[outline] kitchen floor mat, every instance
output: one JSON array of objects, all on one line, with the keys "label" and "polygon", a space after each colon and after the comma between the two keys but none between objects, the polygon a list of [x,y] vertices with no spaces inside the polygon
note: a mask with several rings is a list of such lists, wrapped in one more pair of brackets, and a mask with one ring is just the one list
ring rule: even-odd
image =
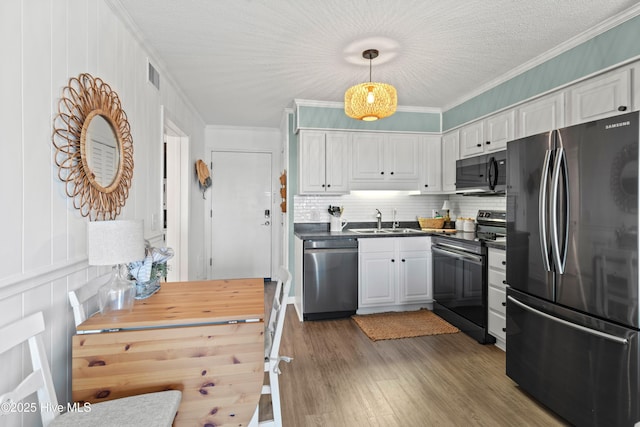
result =
[{"label": "kitchen floor mat", "polygon": [[399,312],[389,312],[364,315],[354,315],[351,317],[364,333],[373,341],[414,337],[421,336],[444,334],[456,333],[461,330],[453,326],[429,310],[425,309],[415,311]]}]

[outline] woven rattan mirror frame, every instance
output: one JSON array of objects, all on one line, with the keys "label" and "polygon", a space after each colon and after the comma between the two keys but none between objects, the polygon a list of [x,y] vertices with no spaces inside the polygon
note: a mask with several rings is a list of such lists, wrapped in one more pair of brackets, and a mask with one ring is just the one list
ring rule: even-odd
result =
[{"label": "woven rattan mirror frame", "polygon": [[[58,112],[53,123],[54,130],[52,139],[55,150],[55,162],[58,167],[58,178],[65,183],[66,194],[73,199],[73,204],[80,214],[93,220],[115,219],[126,202],[131,184],[134,166],[133,155],[133,142],[128,121],[118,96],[102,79],[84,73],[70,79],[69,83],[63,90],[58,105]],[[105,119],[110,125],[117,139],[117,152],[118,162],[115,177],[110,183],[101,183],[95,179],[95,175],[88,163],[86,136],[91,120],[98,115]]]}]

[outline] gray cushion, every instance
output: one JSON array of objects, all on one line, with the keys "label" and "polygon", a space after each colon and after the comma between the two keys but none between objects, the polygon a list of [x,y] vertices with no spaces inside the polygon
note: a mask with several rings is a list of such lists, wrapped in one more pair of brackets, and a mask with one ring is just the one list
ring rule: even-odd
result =
[{"label": "gray cushion", "polygon": [[174,421],[175,415],[180,404],[182,392],[174,390],[161,392],[144,394],[92,404],[84,411],[67,412],[55,418],[49,427],[123,427],[127,426],[136,427],[170,427]]}]

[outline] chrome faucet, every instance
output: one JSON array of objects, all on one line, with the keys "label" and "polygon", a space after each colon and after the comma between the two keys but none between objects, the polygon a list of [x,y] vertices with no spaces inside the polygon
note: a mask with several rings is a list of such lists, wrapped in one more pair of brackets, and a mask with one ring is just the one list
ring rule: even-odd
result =
[{"label": "chrome faucet", "polygon": [[377,228],[379,231],[382,227],[382,215],[380,211],[381,210],[376,209],[377,227]]},{"label": "chrome faucet", "polygon": [[394,207],[393,211],[392,228],[392,229],[396,229],[399,225],[399,223],[396,219],[397,211]]}]

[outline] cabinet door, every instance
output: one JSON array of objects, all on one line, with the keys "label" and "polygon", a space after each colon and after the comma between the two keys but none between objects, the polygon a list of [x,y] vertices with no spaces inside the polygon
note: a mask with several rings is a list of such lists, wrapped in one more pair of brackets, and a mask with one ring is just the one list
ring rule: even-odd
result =
[{"label": "cabinet door", "polygon": [[390,181],[403,181],[416,183],[416,190],[420,177],[420,164],[421,156],[420,135],[407,135],[393,134],[388,136],[384,161],[385,167],[384,171]]},{"label": "cabinet door", "polygon": [[324,193],[326,189],[325,174],[325,132],[301,131],[300,134],[299,155],[300,161],[299,167],[300,185],[300,194],[311,194]]},{"label": "cabinet door", "polygon": [[370,182],[378,182],[385,180],[384,159],[384,143],[385,137],[383,134],[367,133],[358,133],[353,135],[352,140],[352,164],[351,177],[353,181]]},{"label": "cabinet door", "polygon": [[484,121],[480,121],[466,126],[460,129],[460,156],[463,158],[473,156],[484,152]]},{"label": "cabinet door", "polygon": [[517,109],[518,123],[518,138],[545,132],[564,127],[564,118],[565,96],[563,91],[525,104]]},{"label": "cabinet door", "polygon": [[395,304],[396,298],[395,292],[396,286],[395,274],[396,270],[396,259],[393,251],[387,252],[360,253],[360,263],[359,267],[360,271],[359,294],[359,307],[363,307],[381,305],[390,305]]},{"label": "cabinet door", "polygon": [[507,142],[515,138],[514,126],[515,118],[515,111],[511,111],[495,115],[486,119],[484,148],[486,152],[502,150],[506,149]]},{"label": "cabinet door", "polygon": [[399,301],[400,303],[421,302],[429,301],[432,297],[431,274],[431,262],[430,251],[426,250],[424,251],[408,251],[399,253]]},{"label": "cabinet door", "polygon": [[456,161],[458,160],[459,144],[459,134],[457,130],[447,134],[442,137],[442,190],[445,192],[454,192],[456,189]]},{"label": "cabinet door", "polygon": [[631,73],[629,69],[608,73],[600,77],[590,79],[586,82],[578,85],[570,90],[569,101],[569,125],[587,122],[631,111],[631,105],[630,101],[631,93]]},{"label": "cabinet door", "polygon": [[336,194],[348,193],[349,189],[349,176],[348,172],[349,162],[349,134],[341,132],[330,132],[326,134],[326,147],[325,145],[326,158],[325,171],[326,175],[326,192]]},{"label": "cabinet door", "polygon": [[428,136],[424,138],[423,147],[423,157],[422,174],[423,176],[421,192],[424,193],[442,192],[442,142],[440,137],[436,136]]}]

